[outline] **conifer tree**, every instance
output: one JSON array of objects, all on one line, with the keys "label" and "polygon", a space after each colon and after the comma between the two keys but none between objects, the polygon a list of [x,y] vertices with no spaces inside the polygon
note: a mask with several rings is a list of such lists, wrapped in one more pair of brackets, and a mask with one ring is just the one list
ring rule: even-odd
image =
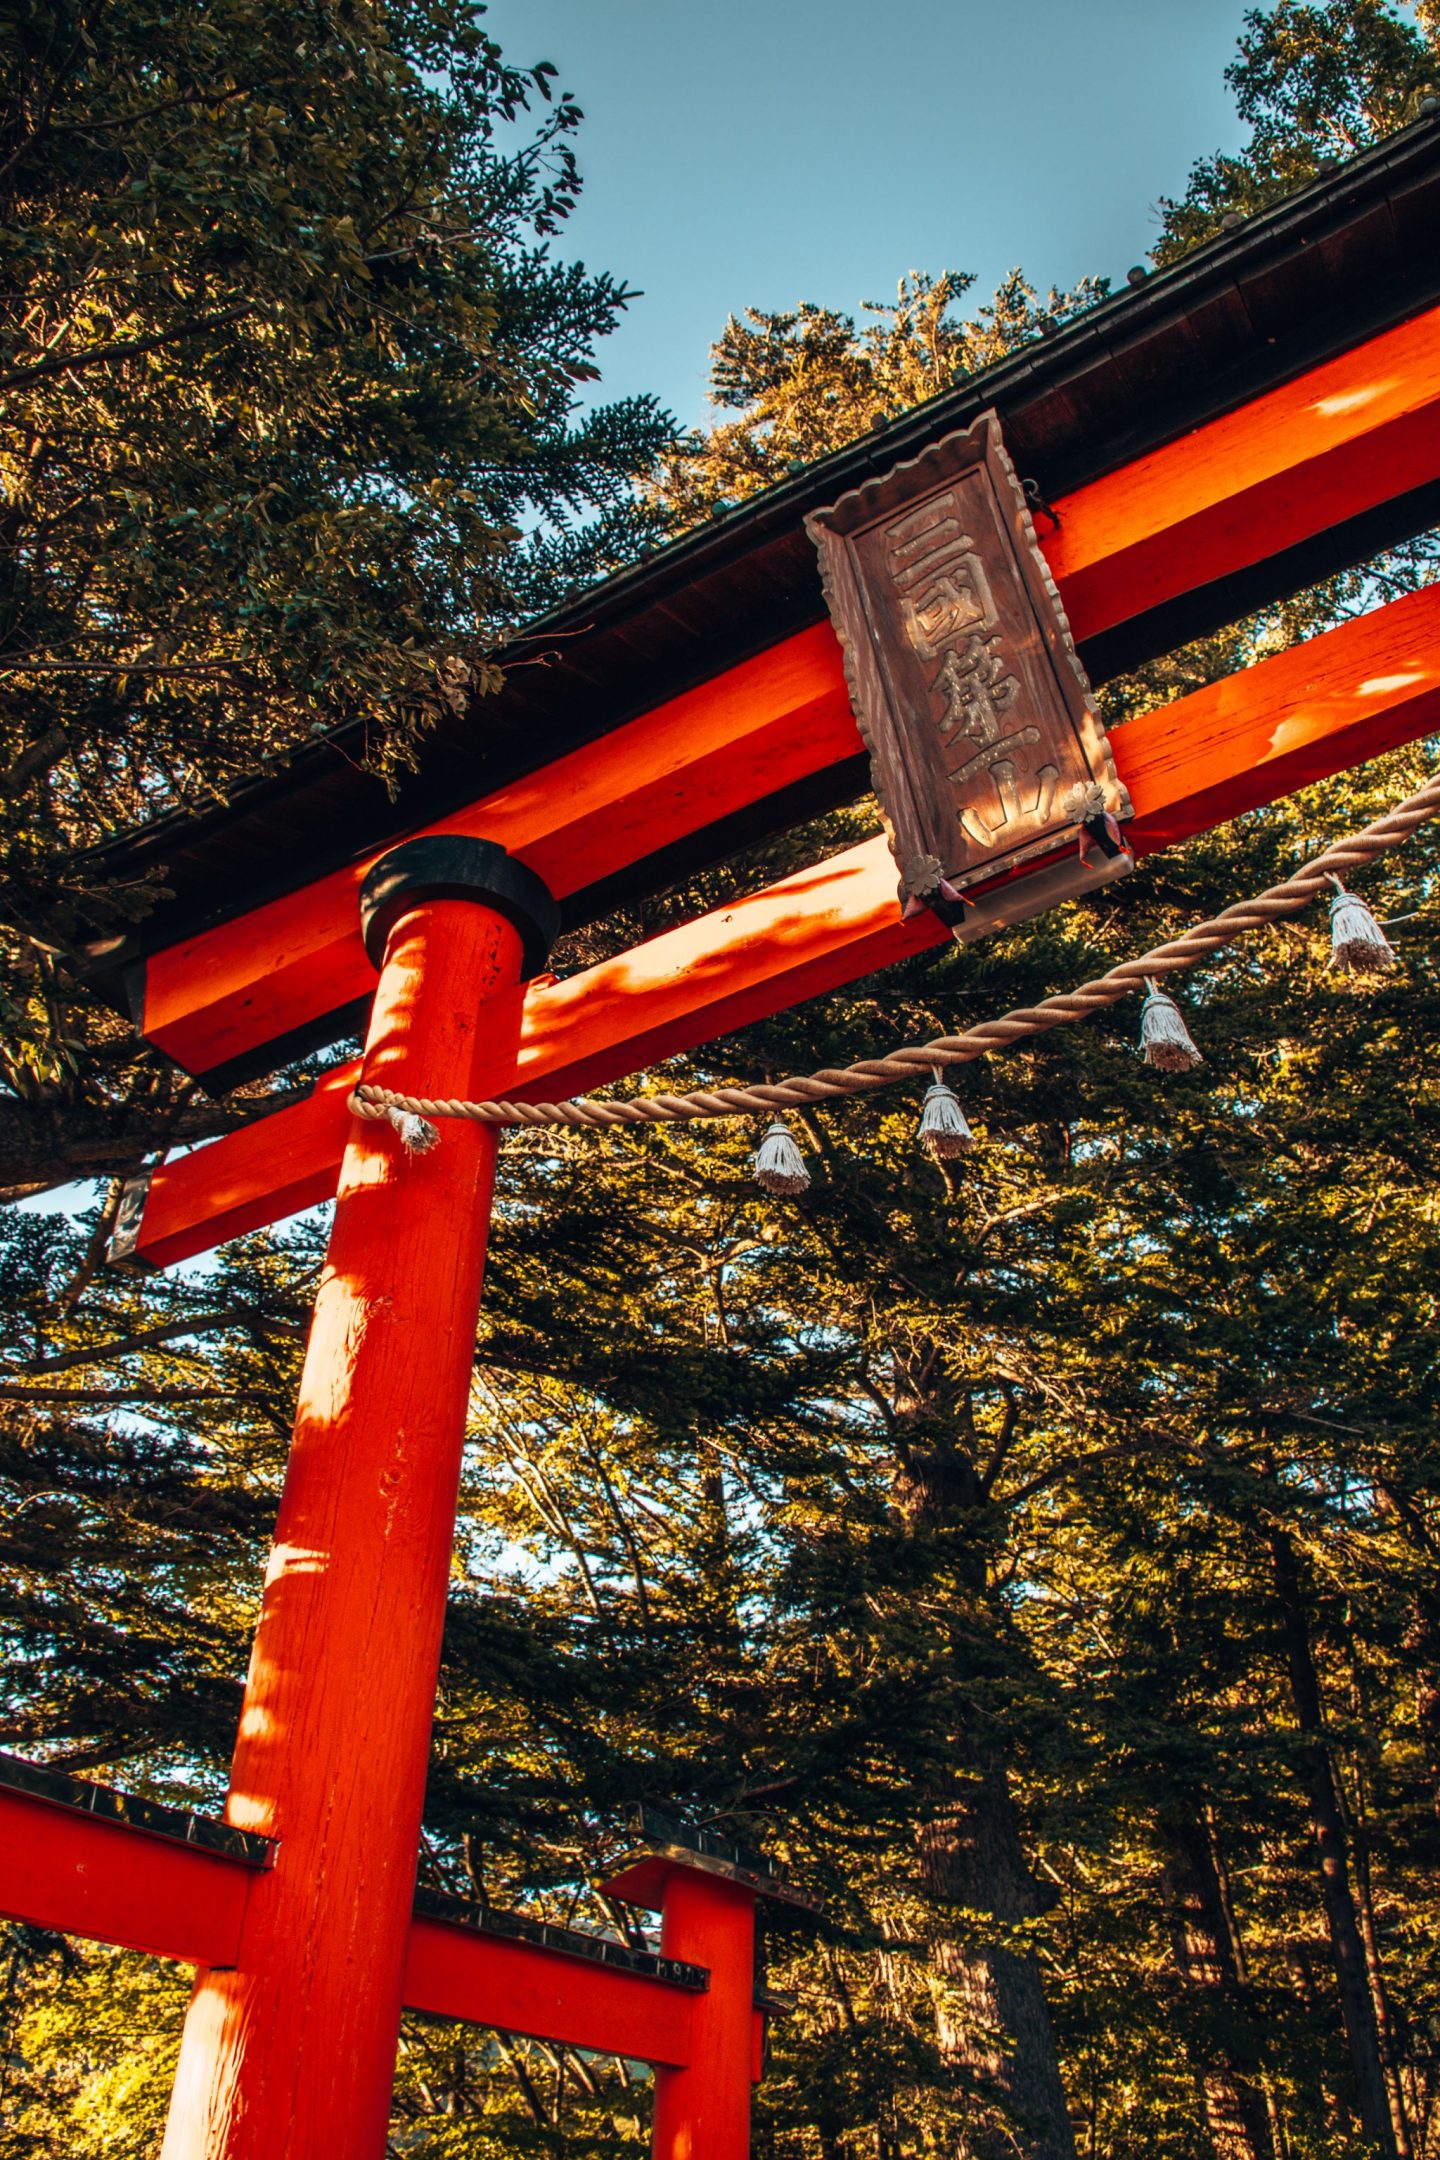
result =
[{"label": "conifer tree", "polygon": [[[631,1800],[652,1798],[778,1850],[824,1901],[818,1922],[772,1928],[769,1969],[797,2006],[777,2023],[755,2148],[783,2160],[1085,2153],[1093,2160],[1329,2160],[1433,2153],[1440,2133],[1440,1978],[1435,1883],[1440,1762],[1434,1189],[1440,958],[1429,901],[1440,843],[1430,830],[1363,878],[1403,963],[1375,987],[1334,975],[1322,910],[1197,970],[1182,990],[1206,1065],[1164,1080],[1139,1065],[1126,1008],[967,1070],[960,1084],[980,1149],[941,1167],[915,1149],[916,1102],[900,1091],[797,1120],[815,1183],[798,1202],[756,1191],[743,1127],[514,1137],[507,1145],[482,1329],[421,1870],[427,1884],[590,1923],[634,1926],[587,1890]],[[287,1420],[314,1241],[245,1240],[212,1278],[137,1285],[97,1273],[86,1229],[15,1217],[0,1289],[17,1314],[2,1459],[26,1583],[6,1622],[28,1651],[11,1739],[139,1782],[218,1792]],[[677,1062],[666,1082],[809,1068],[980,1018],[1083,977],[1266,883],[1415,784],[1427,755],[1416,749],[1244,819],[1000,940],[912,963]],[[916,281],[900,346],[805,309],[726,334],[733,414],[666,481],[681,515],[752,486],[874,421],[878,399],[938,387],[955,281]],[[182,1990],[155,1969],[19,1937],[8,1967],[12,2150],[139,2151],[164,2081],[124,2029],[86,2038],[101,1998],[144,2027]],[[1330,129],[1397,125],[1384,82],[1425,80],[1431,15],[1287,1],[1251,18],[1234,81],[1257,134],[1250,162],[1171,209],[1161,253],[1309,169]],[[409,2020],[396,2083],[396,2145],[435,2160],[644,2149],[649,2097],[633,2069]],[[1105,688],[1111,724],[1434,573],[1422,546]],[[863,805],[607,926],[615,943],[865,830]],[[991,355],[983,314],[945,349]]]},{"label": "conifer tree", "polygon": [[[439,716],[482,712],[504,636],[520,617],[635,555],[655,526],[632,487],[673,428],[649,397],[581,411],[597,345],[630,298],[621,282],[564,260],[563,223],[579,189],[572,140],[581,112],[546,62],[524,69],[505,59],[470,0],[25,0],[0,22],[0,1193],[129,1169],[150,1148],[214,1135],[254,1111],[185,1089],[76,983],[76,943],[122,932],[153,895],[99,883],[83,851],[134,823],[223,801],[238,780],[310,755],[346,755],[390,776]],[[316,748],[339,725],[350,729],[344,753]]]}]

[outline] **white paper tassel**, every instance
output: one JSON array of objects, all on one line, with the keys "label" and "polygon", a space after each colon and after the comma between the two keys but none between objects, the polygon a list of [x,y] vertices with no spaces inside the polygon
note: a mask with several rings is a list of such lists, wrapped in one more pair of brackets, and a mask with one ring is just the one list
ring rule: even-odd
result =
[{"label": "white paper tassel", "polygon": [[925,1095],[917,1136],[936,1160],[954,1159],[966,1154],[975,1146],[975,1139],[958,1098],[936,1069],[934,1079]]},{"label": "white paper tassel", "polygon": [[438,1127],[423,1116],[394,1107],[388,1107],[386,1113],[388,1120],[397,1132],[407,1153],[412,1154],[427,1154],[439,1143],[440,1135]]},{"label": "white paper tassel", "polygon": [[776,1195],[795,1196],[807,1190],[811,1182],[803,1157],[784,1120],[778,1117],[771,1124],[753,1158],[755,1180],[762,1188]]},{"label": "white paper tassel", "polygon": [[1145,1061],[1156,1069],[1169,1072],[1189,1071],[1202,1063],[1203,1058],[1191,1037],[1179,1007],[1173,999],[1161,990],[1153,979],[1147,978],[1147,998],[1142,1008],[1140,1046]]},{"label": "white paper tassel", "polygon": [[1346,890],[1339,879],[1331,874],[1331,881],[1336,889],[1329,902],[1332,939],[1332,964],[1350,972],[1376,973],[1385,971],[1397,965],[1397,957],[1368,904],[1359,896]]}]

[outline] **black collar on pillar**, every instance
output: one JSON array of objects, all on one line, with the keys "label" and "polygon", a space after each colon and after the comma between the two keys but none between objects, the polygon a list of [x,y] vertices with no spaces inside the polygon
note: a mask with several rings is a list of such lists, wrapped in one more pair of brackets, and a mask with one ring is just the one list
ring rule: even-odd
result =
[{"label": "black collar on pillar", "polygon": [[382,857],[365,876],[360,893],[361,927],[367,954],[377,970],[382,965],[389,932],[402,913],[422,900],[466,899],[488,907],[516,927],[522,941],[522,977],[528,980],[543,968],[560,926],[560,907],[542,878],[495,842],[462,836],[435,836],[405,842]]}]

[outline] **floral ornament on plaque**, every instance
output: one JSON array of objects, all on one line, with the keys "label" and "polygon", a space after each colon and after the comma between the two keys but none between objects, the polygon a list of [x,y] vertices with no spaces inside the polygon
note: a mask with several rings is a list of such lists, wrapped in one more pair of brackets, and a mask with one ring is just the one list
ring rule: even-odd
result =
[{"label": "floral ornament on plaque", "polygon": [[964,911],[967,890],[1018,868],[1069,853],[1074,869],[1046,879],[1046,905],[1131,867],[1118,827],[1132,813],[994,411],[805,520],[819,554],[827,601],[844,649],[847,678],[908,909],[926,902],[951,921]]}]

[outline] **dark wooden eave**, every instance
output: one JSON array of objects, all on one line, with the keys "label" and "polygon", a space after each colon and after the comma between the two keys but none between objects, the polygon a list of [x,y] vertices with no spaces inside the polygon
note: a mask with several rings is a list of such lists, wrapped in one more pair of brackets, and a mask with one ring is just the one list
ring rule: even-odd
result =
[{"label": "dark wooden eave", "polygon": [[[1440,119],[1427,118],[1334,171],[1276,207],[1081,315],[975,377],[743,504],[528,626],[507,650],[504,688],[426,738],[419,767],[393,798],[360,765],[360,731],[341,728],[208,811],[162,819],[90,854],[87,875],[127,882],[161,870],[170,894],[123,945],[95,949],[95,987],[122,1004],[128,963],[330,871],[601,734],[824,616],[816,556],[803,528],[804,514],[995,406],[1019,471],[1053,499],[1440,301]],[[1440,492],[1431,486],[1108,632],[1081,648],[1097,683],[1440,521]],[[859,791],[864,772],[845,769],[797,796],[779,797],[634,868],[622,890],[653,891],[684,869]],[[572,896],[566,922],[592,919],[622,894],[615,881]]]}]

